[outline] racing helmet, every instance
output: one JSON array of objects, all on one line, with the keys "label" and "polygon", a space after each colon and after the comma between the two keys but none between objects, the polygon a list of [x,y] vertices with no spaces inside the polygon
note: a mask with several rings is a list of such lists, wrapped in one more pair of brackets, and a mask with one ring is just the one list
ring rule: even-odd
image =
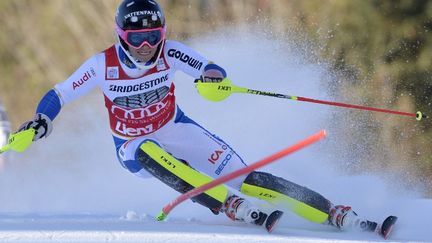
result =
[{"label": "racing helmet", "polygon": [[[118,7],[115,18],[117,36],[120,43],[120,46],[131,61],[140,69],[150,69],[154,67],[161,55],[166,36],[166,29],[164,13],[158,3],[152,0],[124,0]],[[153,48],[157,47],[158,48],[155,54],[148,63],[143,63],[132,56],[129,51],[130,48],[138,49],[145,45],[147,45]]]}]

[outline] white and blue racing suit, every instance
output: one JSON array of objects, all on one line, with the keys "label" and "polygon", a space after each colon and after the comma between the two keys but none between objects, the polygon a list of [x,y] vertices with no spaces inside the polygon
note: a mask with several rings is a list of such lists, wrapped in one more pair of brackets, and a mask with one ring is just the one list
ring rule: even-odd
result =
[{"label": "white and blue racing suit", "polygon": [[[62,106],[71,102],[88,93],[98,86],[104,94],[105,104],[109,117],[109,122],[119,160],[124,167],[134,174],[143,178],[151,176],[135,158],[136,150],[146,140],[152,140],[173,156],[188,163],[193,168],[215,178],[229,173],[244,167],[245,163],[226,143],[185,115],[176,104],[175,94],[174,77],[175,72],[179,70],[196,79],[200,77],[203,69],[209,61],[190,48],[181,43],[168,40],[163,48],[162,54],[155,67],[146,71],[135,68],[117,44],[91,57],[83,64],[67,79],[63,82],[59,83],[43,97],[37,109],[37,113],[43,113],[53,120],[59,112]],[[246,175],[226,183],[239,191]]]}]

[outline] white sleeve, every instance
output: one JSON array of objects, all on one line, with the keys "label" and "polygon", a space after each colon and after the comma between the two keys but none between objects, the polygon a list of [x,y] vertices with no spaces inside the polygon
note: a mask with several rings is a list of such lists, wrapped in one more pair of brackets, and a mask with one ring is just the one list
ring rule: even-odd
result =
[{"label": "white sleeve", "polygon": [[102,52],[93,56],[86,61],[68,78],[64,81],[55,85],[55,88],[63,104],[67,104],[88,93],[98,85],[103,79],[105,74],[101,64],[104,60],[104,56]]},{"label": "white sleeve", "polygon": [[169,65],[176,70],[180,70],[191,76],[196,79],[200,77],[202,73],[203,68],[207,65],[209,61],[197,52],[191,48],[179,42],[175,41],[167,40],[165,44],[164,51],[164,55]]}]

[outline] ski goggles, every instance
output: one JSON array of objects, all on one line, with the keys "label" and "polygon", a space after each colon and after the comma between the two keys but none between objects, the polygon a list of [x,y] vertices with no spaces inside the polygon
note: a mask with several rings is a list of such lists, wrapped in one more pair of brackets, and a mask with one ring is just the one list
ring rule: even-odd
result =
[{"label": "ski goggles", "polygon": [[116,28],[117,32],[122,39],[123,40],[130,46],[131,46],[136,49],[140,48],[146,44],[152,48],[156,47],[165,37],[165,28],[163,27],[149,29],[141,30],[123,30],[118,26],[116,26]]}]

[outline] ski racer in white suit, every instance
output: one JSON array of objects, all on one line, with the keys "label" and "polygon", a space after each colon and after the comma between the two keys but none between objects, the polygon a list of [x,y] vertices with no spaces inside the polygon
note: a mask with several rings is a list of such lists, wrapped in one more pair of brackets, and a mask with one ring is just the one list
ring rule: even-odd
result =
[{"label": "ski racer in white suit", "polygon": [[[183,193],[209,181],[209,178],[217,178],[246,166],[245,162],[234,151],[228,144],[186,116],[177,104],[175,94],[174,75],[176,71],[181,71],[203,82],[219,82],[227,76],[224,69],[213,63],[182,43],[166,39],[166,26],[163,12],[158,4],[151,0],[125,0],[119,5],[116,15],[116,29],[118,36],[118,43],[91,57],[85,62],[68,78],[46,93],[37,107],[35,118],[23,124],[19,130],[23,130],[33,127],[36,131],[34,141],[49,135],[52,129],[52,122],[59,113],[62,107],[81,97],[97,87],[102,90],[109,117],[109,122],[119,160],[124,168],[136,175],[144,178],[154,176],[177,191]],[[350,207],[336,206],[319,194],[309,189],[267,173],[255,171],[247,175],[239,177],[227,183],[231,187],[245,194],[275,203],[285,203],[295,212],[305,218],[318,223],[328,223],[341,228],[350,223],[347,216],[356,216]],[[192,199],[209,208],[214,213],[225,212],[231,219],[262,225],[268,214],[223,186],[215,193],[203,193]],[[181,165],[187,165],[185,169],[177,170]],[[196,181],[203,180],[198,185]]]}]

